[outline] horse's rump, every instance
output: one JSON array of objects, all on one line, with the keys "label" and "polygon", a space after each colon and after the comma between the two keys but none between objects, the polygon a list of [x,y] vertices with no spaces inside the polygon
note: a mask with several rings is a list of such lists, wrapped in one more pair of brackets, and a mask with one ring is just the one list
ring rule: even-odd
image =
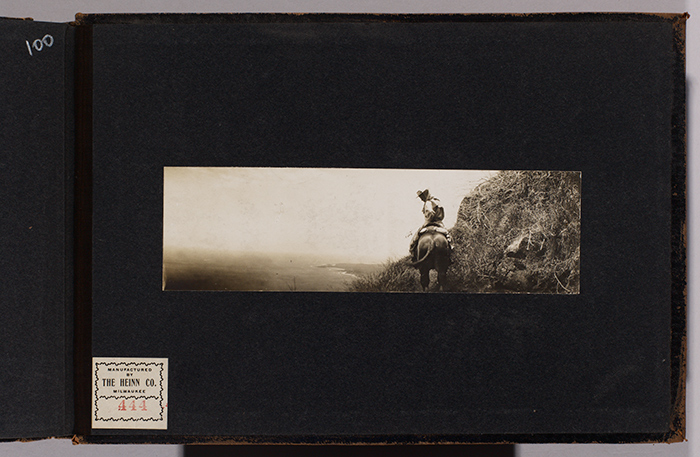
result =
[{"label": "horse's rump", "polygon": [[444,265],[449,265],[449,254],[450,249],[448,240],[446,236],[442,231],[432,227],[427,227],[418,240],[416,250],[416,261],[412,263],[417,269],[424,265],[431,269],[439,269]]},{"label": "horse's rump", "polygon": [[450,246],[446,235],[437,230],[430,230],[420,236],[416,249],[416,256],[418,260],[412,264],[415,268],[419,269],[421,278],[420,281],[424,291],[429,290],[429,286],[430,280],[429,273],[432,268],[438,272],[438,287],[442,290],[446,282],[446,273],[450,263]]}]

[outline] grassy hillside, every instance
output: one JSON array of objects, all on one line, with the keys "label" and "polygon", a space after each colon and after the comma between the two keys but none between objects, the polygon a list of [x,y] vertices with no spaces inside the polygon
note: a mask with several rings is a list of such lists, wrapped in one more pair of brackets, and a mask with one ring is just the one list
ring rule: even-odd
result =
[{"label": "grassy hillside", "polygon": [[[461,203],[456,224],[451,230],[455,246],[452,256],[453,265],[448,269],[448,291],[480,292],[578,293],[580,285],[580,174],[570,172],[502,171],[473,190]],[[418,272],[410,266],[408,257],[388,263],[382,272],[360,278],[352,284],[351,291],[419,291]]]}]

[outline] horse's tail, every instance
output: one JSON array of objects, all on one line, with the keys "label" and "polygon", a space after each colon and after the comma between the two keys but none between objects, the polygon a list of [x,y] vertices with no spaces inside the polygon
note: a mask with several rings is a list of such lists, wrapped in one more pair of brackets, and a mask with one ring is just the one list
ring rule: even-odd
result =
[{"label": "horse's tail", "polygon": [[433,241],[431,239],[431,243],[426,253],[419,259],[415,261],[411,262],[412,267],[417,267],[423,263],[431,254],[434,249],[435,245]]}]

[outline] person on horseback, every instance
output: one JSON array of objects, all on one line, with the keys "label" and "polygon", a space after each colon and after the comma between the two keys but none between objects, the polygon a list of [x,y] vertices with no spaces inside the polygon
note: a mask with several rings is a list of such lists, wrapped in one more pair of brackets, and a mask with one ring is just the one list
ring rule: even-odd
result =
[{"label": "person on horseback", "polygon": [[450,250],[453,248],[452,239],[448,231],[442,222],[445,215],[444,208],[441,204],[439,199],[430,194],[429,189],[417,191],[417,196],[424,202],[422,210],[425,219],[423,224],[415,233],[410,243],[409,251],[414,261],[417,260],[416,255],[416,247],[422,231],[427,227],[435,227],[437,232],[444,234],[448,241]]}]

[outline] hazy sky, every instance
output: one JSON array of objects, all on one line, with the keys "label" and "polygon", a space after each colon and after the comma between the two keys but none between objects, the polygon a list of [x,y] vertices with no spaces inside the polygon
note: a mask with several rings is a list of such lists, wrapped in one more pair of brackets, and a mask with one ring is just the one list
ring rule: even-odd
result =
[{"label": "hazy sky", "polygon": [[411,235],[423,222],[422,203],[415,191],[429,188],[432,194],[440,199],[445,209],[445,226],[450,229],[455,223],[457,210],[462,199],[477,185],[496,172],[490,171],[284,168],[165,167],[164,172],[164,250],[175,248],[189,248],[236,252],[306,253],[331,256],[350,262],[378,262],[407,255]]}]

